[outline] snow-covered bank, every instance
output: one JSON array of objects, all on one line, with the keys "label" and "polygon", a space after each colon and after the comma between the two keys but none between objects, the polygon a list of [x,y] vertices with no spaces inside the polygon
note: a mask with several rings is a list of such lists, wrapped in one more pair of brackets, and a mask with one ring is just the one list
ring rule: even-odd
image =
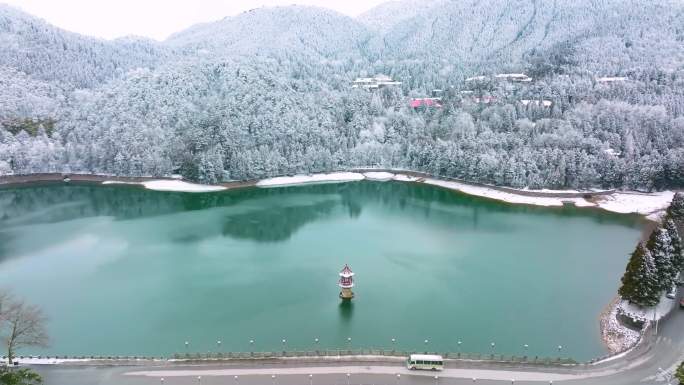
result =
[{"label": "snow-covered bank", "polygon": [[601,316],[600,322],[601,336],[609,351],[612,354],[623,352],[633,347],[639,341],[640,332],[627,327],[620,322],[617,317],[620,302],[620,298],[616,298]]},{"label": "snow-covered bank", "polygon": [[544,206],[561,206],[565,203],[572,203],[578,206],[595,206],[595,204],[587,201],[583,198],[539,197],[536,196],[522,195],[502,191],[488,187],[471,185],[459,182],[433,179],[425,179],[423,183],[442,187],[462,192],[471,195],[479,196],[511,203]]},{"label": "snow-covered bank", "polygon": [[225,190],[226,188],[222,186],[218,186],[206,185],[191,183],[179,180],[150,180],[152,181],[138,182],[108,181],[101,182],[103,184],[122,184],[141,185],[150,190],[163,191],[188,192],[213,192]]},{"label": "snow-covered bank", "polygon": [[326,183],[334,183],[355,181],[359,181],[365,179],[363,174],[351,172],[339,172],[337,173],[316,174],[308,175],[299,175],[279,177],[264,179],[256,183],[256,186],[261,187],[280,187],[284,186],[305,184]]},{"label": "snow-covered bank", "polygon": [[408,182],[415,182],[420,180],[421,178],[413,176],[402,174],[395,174],[393,178],[393,180],[397,181]]},{"label": "snow-covered bank", "polygon": [[[600,190],[582,191],[576,190],[538,190],[520,189],[520,194],[515,193],[513,189],[502,190],[493,186],[477,185],[451,180],[446,180],[410,175],[400,172],[376,171],[365,171],[363,172],[343,172],[320,174],[287,176],[264,179],[255,184],[259,187],[272,187],[319,183],[334,183],[365,180],[380,181],[395,181],[423,183],[450,189],[471,195],[478,196],[510,203],[543,206],[562,206],[566,204],[573,204],[578,207],[597,207],[609,211],[619,213],[634,213],[643,215],[652,220],[657,220],[662,212],[667,208],[672,199],[674,193],[670,191],[651,193],[625,192],[616,192],[596,196],[590,201],[580,195],[601,192],[605,192]],[[567,197],[567,194],[576,194],[576,197]],[[548,196],[556,192],[559,196]],[[534,192],[539,192],[540,196],[535,196]]]},{"label": "snow-covered bank", "polygon": [[[515,204],[523,204],[541,206],[562,206],[566,204],[572,204],[578,207],[595,207],[618,213],[634,213],[643,215],[652,220],[658,220],[673,198],[674,193],[670,191],[651,193],[627,192],[586,191],[570,190],[540,190],[501,188],[493,186],[471,184],[454,180],[438,179],[407,171],[384,171],[363,170],[359,172],[342,172],[276,177],[261,180],[255,183],[244,184],[265,188],[270,187],[278,187],[307,184],[338,183],[366,180],[377,181],[394,181],[423,183],[453,190],[468,194]],[[213,192],[227,190],[226,186],[203,185],[176,180],[151,180],[138,182],[107,180],[102,184],[137,184],[149,189],[159,191],[197,192]],[[583,194],[591,194],[596,193],[588,201]],[[242,186],[227,186],[231,188]]]},{"label": "snow-covered bank", "polygon": [[366,179],[370,180],[381,181],[388,181],[394,179],[395,175],[395,174],[387,172],[365,172],[367,173],[363,173],[363,175]]},{"label": "snow-covered bank", "polygon": [[650,193],[624,192],[620,192],[605,196],[601,196],[597,202],[597,206],[606,210],[619,213],[636,213],[649,216],[649,219],[658,219],[660,213],[668,207],[673,198],[674,194],[672,191],[662,191],[664,192]]}]

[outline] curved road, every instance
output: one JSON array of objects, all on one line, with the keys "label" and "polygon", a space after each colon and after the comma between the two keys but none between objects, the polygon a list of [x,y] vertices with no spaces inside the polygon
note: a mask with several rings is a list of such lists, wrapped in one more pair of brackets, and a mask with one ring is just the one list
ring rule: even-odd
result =
[{"label": "curved road", "polygon": [[301,385],[311,384],[336,385],[382,384],[386,385],[493,384],[524,384],[561,383],[565,384],[604,385],[665,384],[664,378],[658,374],[660,368],[672,370],[684,359],[684,311],[676,309],[674,314],[660,325],[654,343],[646,345],[639,351],[600,364],[565,368],[543,368],[524,366],[507,366],[497,363],[449,361],[444,372],[409,372],[400,361],[380,363],[376,362],[350,361],[315,362],[295,361],[272,363],[228,363],[185,365],[165,363],[124,366],[120,365],[81,365],[75,364],[34,366],[44,377],[45,385],[129,385],[160,384],[163,376],[163,384],[178,385],[200,384]]}]

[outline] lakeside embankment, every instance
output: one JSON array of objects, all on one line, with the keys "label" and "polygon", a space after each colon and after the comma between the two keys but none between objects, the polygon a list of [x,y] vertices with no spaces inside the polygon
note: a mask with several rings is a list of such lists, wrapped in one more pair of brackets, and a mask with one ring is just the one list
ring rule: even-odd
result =
[{"label": "lakeside embankment", "polygon": [[468,182],[452,178],[438,178],[425,173],[407,170],[375,169],[352,169],[348,171],[303,175],[284,176],[258,180],[233,181],[212,185],[205,185],[188,182],[177,178],[135,177],[124,177],[107,175],[50,173],[41,174],[0,176],[0,186],[9,186],[43,182],[61,182],[67,177],[70,181],[109,184],[137,184],[149,189],[158,191],[201,192],[211,192],[250,187],[278,187],[316,183],[338,183],[365,180],[380,181],[395,181],[427,184],[456,191],[470,195],[511,203],[551,207],[572,204],[578,207],[592,207],[618,213],[643,215],[650,220],[657,220],[667,207],[675,194],[671,191],[648,193],[632,191],[600,190],[537,190],[521,189]]}]

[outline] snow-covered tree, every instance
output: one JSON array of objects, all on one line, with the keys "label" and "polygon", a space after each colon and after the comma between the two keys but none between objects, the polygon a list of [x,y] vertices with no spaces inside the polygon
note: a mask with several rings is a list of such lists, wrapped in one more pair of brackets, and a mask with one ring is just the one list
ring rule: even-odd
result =
[{"label": "snow-covered tree", "polygon": [[639,243],[630,258],[626,271],[621,280],[623,285],[619,288],[619,293],[622,298],[640,306],[653,306],[657,304],[660,298],[661,291],[656,268],[653,258],[649,250],[641,243]]},{"label": "snow-covered tree", "polygon": [[676,265],[675,250],[672,244],[671,237],[666,229],[659,227],[652,232],[646,245],[653,259],[656,270],[657,279],[659,283],[659,288],[664,291],[670,290],[674,282],[676,276],[679,271]]}]

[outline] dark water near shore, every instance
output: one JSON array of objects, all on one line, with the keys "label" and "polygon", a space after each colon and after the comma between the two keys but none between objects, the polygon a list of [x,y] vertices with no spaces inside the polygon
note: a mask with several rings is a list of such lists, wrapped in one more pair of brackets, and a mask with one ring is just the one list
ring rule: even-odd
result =
[{"label": "dark water near shore", "polygon": [[[185,351],[184,341],[190,341],[189,351],[217,351],[216,340],[222,340],[222,351],[250,351],[249,339],[254,339],[254,350],[283,350],[282,338],[288,350],[314,348],[314,338],[320,338],[320,348],[346,347],[371,347],[391,347],[391,338],[397,338],[396,348],[425,350],[426,338],[429,350],[457,351],[460,339],[462,351],[491,353],[490,342],[496,342],[495,353],[522,354],[527,343],[529,355],[558,355],[557,345],[563,345],[562,355],[584,360],[604,353],[598,330],[598,315],[615,293],[629,253],[638,239],[643,225],[639,218],[585,209],[515,206],[472,197],[430,186],[369,182],[244,190],[197,194],[154,192],[134,187],[73,185],[38,186],[0,189],[0,285],[42,307],[48,315],[52,347],[32,353],[159,355]],[[356,297],[350,306],[339,305],[336,273],[347,262],[357,274]]]}]

